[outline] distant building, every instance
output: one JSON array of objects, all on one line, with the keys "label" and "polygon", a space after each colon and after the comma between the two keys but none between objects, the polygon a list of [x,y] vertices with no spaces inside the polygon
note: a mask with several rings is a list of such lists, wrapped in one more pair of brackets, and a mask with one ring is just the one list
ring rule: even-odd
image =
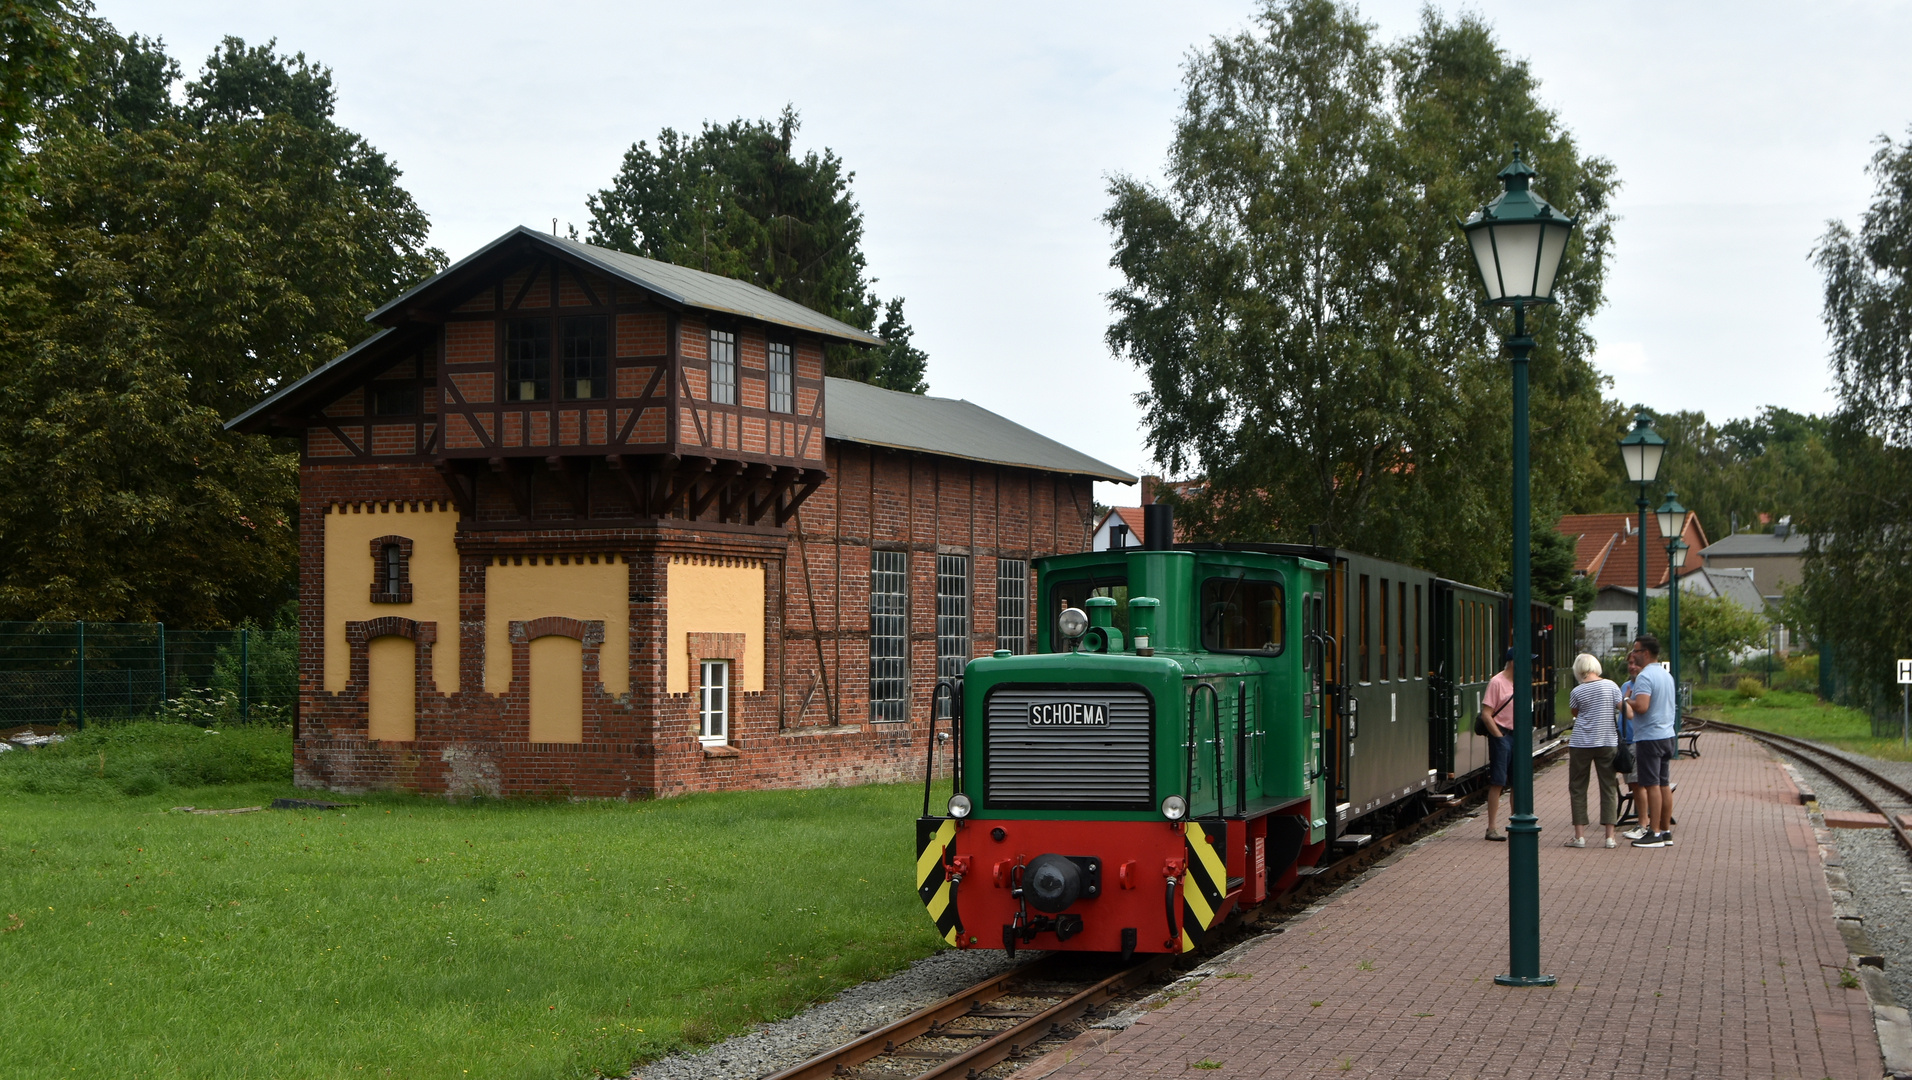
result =
[{"label": "distant building", "polygon": [[300,708],[294,774],[301,786],[459,793],[640,797],[739,787],[799,787],[920,777],[936,679],[997,648],[1026,651],[1035,638],[1031,559],[1086,549],[1095,480],[1133,483],[1136,478],[965,401],[904,394],[823,376],[826,346],[879,344],[874,336],[746,283],[518,228],[372,313],[375,334],[231,421],[230,429],[296,439],[300,448]]},{"label": "distant building", "polygon": [[[1584,648],[1595,653],[1617,651],[1637,635],[1637,605],[1639,574],[1639,523],[1637,514],[1588,514],[1562,516],[1555,529],[1576,541],[1575,574],[1595,580],[1595,601],[1584,614]],[[1666,548],[1667,539],[1659,530],[1656,514],[1647,515],[1647,585],[1649,592],[1667,587],[1671,569]],[[1688,516],[1683,538],[1689,549],[1687,564],[1680,570],[1683,579],[1700,570],[1702,565],[1695,557],[1708,543],[1696,513]]]},{"label": "distant building", "polygon": [[1776,600],[1782,593],[1784,587],[1797,586],[1802,579],[1804,558],[1808,545],[1807,537],[1791,529],[1790,517],[1780,518],[1773,533],[1736,533],[1720,540],[1699,552],[1708,568],[1744,568],[1752,571],[1760,593],[1770,600]]},{"label": "distant building", "polygon": [[[1111,507],[1094,525],[1091,538],[1091,550],[1097,551],[1144,546],[1146,542],[1146,529],[1142,507]],[[1157,476],[1142,476],[1140,484],[1140,499],[1142,506],[1153,505],[1158,488],[1167,487],[1178,496],[1186,496],[1201,490],[1201,481],[1177,481],[1165,483]],[[1175,540],[1179,542],[1186,538],[1178,525]]]}]

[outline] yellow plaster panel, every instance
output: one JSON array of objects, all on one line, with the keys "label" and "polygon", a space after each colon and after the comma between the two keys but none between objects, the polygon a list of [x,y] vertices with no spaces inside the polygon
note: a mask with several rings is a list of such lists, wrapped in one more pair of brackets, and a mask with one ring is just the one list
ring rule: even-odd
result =
[{"label": "yellow plaster panel", "polygon": [[414,642],[408,638],[388,635],[373,639],[368,646],[369,675],[368,682],[368,737],[375,740],[412,741],[416,738],[416,650]]},{"label": "yellow plaster panel", "polygon": [[[344,623],[393,616],[437,623],[437,640],[433,650],[433,676],[439,693],[451,693],[458,689],[459,563],[454,537],[459,518],[456,512],[447,510],[399,510],[395,502],[389,511],[375,506],[335,506],[324,517],[325,648],[323,681],[327,692],[341,693],[349,682],[350,655]],[[370,541],[385,535],[401,535],[414,541],[409,571],[413,600],[407,603],[372,603],[369,597],[375,573]]]},{"label": "yellow plaster panel", "polygon": [[763,691],[765,615],[765,571],[760,563],[736,559],[701,559],[675,555],[667,569],[667,693],[685,693],[691,689],[689,677],[688,633],[741,633],[746,636],[741,689],[746,692]]},{"label": "yellow plaster panel", "polygon": [[510,685],[512,652],[509,631],[510,622],[555,616],[604,623],[604,641],[600,651],[600,675],[606,690],[613,695],[629,693],[629,567],[614,556],[601,556],[592,564],[587,557],[572,555],[568,566],[559,564],[554,556],[548,566],[542,557],[525,557],[523,565],[495,564],[486,569],[486,690],[493,694],[506,692]]},{"label": "yellow plaster panel", "polygon": [[529,692],[529,741],[535,743],[580,743],[582,739],[582,644],[576,639],[552,635],[533,639],[529,644],[530,687]]}]

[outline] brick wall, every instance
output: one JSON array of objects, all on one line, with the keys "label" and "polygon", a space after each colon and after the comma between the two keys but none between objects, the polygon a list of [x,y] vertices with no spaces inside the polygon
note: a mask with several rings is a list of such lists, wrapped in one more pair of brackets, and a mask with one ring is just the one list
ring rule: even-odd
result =
[{"label": "brick wall", "polygon": [[[309,457],[302,470],[301,563],[301,720],[295,768],[300,785],[345,790],[400,788],[431,792],[630,798],[719,789],[837,785],[920,777],[936,661],[936,555],[966,555],[971,582],[971,656],[996,649],[996,558],[1025,559],[1086,549],[1091,502],[1090,480],[830,441],[823,452],[831,476],[785,529],[669,519],[615,527],[467,530],[460,533],[459,627],[434,627],[420,648],[421,689],[415,742],[378,744],[366,738],[366,662],[362,644],[354,647],[347,689],[334,695],[323,690],[324,517],[354,503],[446,503],[448,493],[436,471],[421,463],[381,464]],[[514,645],[512,689],[494,695],[484,690],[485,571],[495,558],[595,558],[611,552],[628,568],[630,655],[612,658],[587,645],[583,743],[529,743],[524,645]],[[667,562],[682,553],[756,560],[766,568],[764,690],[733,695],[730,744],[706,749],[697,738],[697,694],[665,692]],[[868,574],[873,548],[906,552],[909,568],[909,721],[872,724],[869,707]],[[429,649],[457,648],[461,690],[444,694],[430,681]],[[598,667],[629,663],[631,693],[613,697],[598,683]]]}]

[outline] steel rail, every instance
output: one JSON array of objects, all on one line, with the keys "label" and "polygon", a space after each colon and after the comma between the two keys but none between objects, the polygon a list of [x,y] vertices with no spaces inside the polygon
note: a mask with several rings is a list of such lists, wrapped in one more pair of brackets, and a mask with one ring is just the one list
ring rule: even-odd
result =
[{"label": "steel rail", "polygon": [[[1050,953],[1042,958],[998,974],[942,1000],[783,1071],[766,1076],[763,1080],[822,1080],[849,1075],[857,1065],[900,1049],[904,1043],[926,1036],[935,1037],[946,1023],[977,1014],[978,1006],[1013,993],[1012,983],[1054,978],[1050,970],[1072,954]],[[1054,1028],[1115,997],[1183,957],[1177,953],[1156,954],[1096,982],[949,1059],[932,1064],[909,1080],[925,1080],[978,1074],[1053,1033]],[[1300,879],[1283,897],[1272,897],[1268,915],[1287,915],[1274,904],[1301,905],[1333,889],[1417,835],[1447,826],[1484,793],[1477,790],[1329,863],[1322,874]],[[1535,752],[1536,760],[1556,758],[1566,740],[1561,738]]]},{"label": "steel rail", "polygon": [[1912,806],[1912,791],[1884,777],[1864,764],[1839,753],[1799,739],[1715,720],[1708,722],[1710,727],[1742,735],[1805,758],[1814,766],[1852,794],[1873,812],[1881,816],[1901,846],[1908,854],[1912,854],[1912,834],[1881,804],[1846,776],[1813,760],[1817,758],[1835,763],[1900,798],[1904,805]]}]

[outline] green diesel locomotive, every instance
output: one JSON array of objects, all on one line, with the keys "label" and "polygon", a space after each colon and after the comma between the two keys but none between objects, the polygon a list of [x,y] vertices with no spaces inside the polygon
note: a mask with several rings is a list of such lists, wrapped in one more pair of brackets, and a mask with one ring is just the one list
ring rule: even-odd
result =
[{"label": "green diesel locomotive", "polygon": [[[1416,568],[1329,547],[1271,544],[1188,544],[1117,549],[1037,560],[1038,652],[1024,656],[1000,650],[940,684],[917,841],[918,892],[945,941],[963,948],[1034,948],[1132,953],[1192,950],[1231,911],[1260,904],[1290,888],[1334,846],[1350,846],[1481,783],[1488,763],[1486,740],[1472,733],[1472,719],[1509,638],[1509,597]],[[1570,614],[1535,605],[1533,711],[1536,747],[1555,734],[1555,683],[1571,662]],[[1149,538],[1173,535],[1164,508],[1150,507]],[[946,803],[932,806],[930,784],[946,770],[954,782]]]}]

